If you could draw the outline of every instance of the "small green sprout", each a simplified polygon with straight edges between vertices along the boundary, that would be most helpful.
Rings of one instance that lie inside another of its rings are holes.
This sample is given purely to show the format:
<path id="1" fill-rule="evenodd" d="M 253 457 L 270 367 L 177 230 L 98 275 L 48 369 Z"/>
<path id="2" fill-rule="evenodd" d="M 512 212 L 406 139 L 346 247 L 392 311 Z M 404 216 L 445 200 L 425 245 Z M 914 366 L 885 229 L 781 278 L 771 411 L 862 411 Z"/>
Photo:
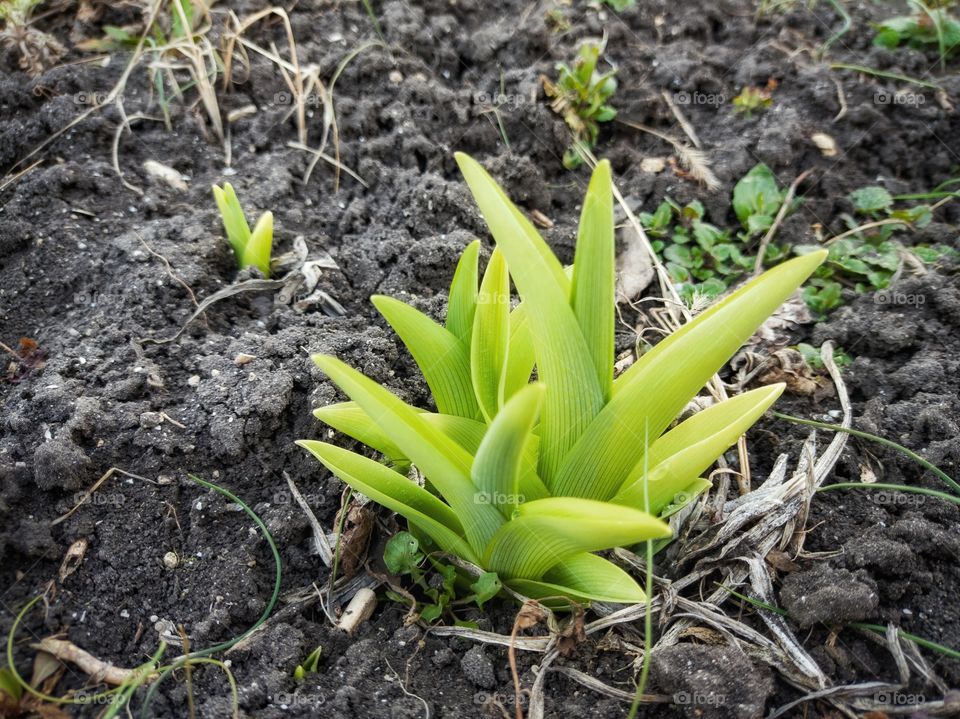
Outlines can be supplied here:
<path id="1" fill-rule="evenodd" d="M 621 12 L 636 6 L 636 0 L 601 0 L 602 4 L 609 6 L 613 10 L 617 12 Z"/>
<path id="2" fill-rule="evenodd" d="M 604 73 L 597 73 L 597 65 L 605 46 L 605 42 L 586 41 L 580 47 L 573 68 L 563 63 L 557 65 L 559 76 L 555 84 L 545 77 L 541 78 L 546 95 L 552 99 L 551 109 L 563 117 L 574 136 L 574 143 L 563 155 L 563 164 L 568 169 L 574 169 L 582 164 L 584 157 L 579 148 L 580 144 L 591 150 L 595 147 L 599 133 L 599 123 L 608 122 L 616 117 L 616 109 L 607 103 L 617 89 L 615 70 Z"/>
<path id="3" fill-rule="evenodd" d="M 270 277 L 270 264 L 273 236 L 273 214 L 268 211 L 262 214 L 251 231 L 236 193 L 230 183 L 225 183 L 223 189 L 215 184 L 212 188 L 227 236 L 240 268 L 257 267 L 265 277 Z"/>
<path id="4" fill-rule="evenodd" d="M 381 453 L 388 461 L 413 463 L 428 483 L 424 487 L 382 463 L 324 441 L 304 440 L 297 442 L 350 487 L 405 518 L 418 544 L 401 553 L 410 568 L 421 545 L 462 558 L 527 597 L 632 603 L 645 601 L 644 591 L 631 575 L 594 552 L 672 536 L 661 514 L 693 501 L 712 485 L 701 476 L 777 399 L 785 385 L 765 386 L 718 403 L 669 429 L 676 416 L 768 317 L 823 261 L 827 252 L 813 253 L 782 263 L 737 290 L 656 345 L 614 380 L 615 252 L 611 168 L 605 160 L 594 171 L 584 200 L 572 273 L 567 272 L 534 227 L 484 169 L 469 156 L 457 154 L 459 166 L 497 245 L 481 278 L 478 267 L 479 240 L 467 247 L 454 273 L 445 327 L 399 300 L 376 295 L 373 302 L 410 351 L 433 395 L 436 412 L 412 407 L 374 381 L 330 355 L 313 355 L 314 362 L 352 400 L 316 409 L 315 417 Z M 522 300 L 513 308 L 510 296 L 511 278 Z"/>
<path id="5" fill-rule="evenodd" d="M 768 230 L 771 226 L 786 196 L 786 191 L 780 188 L 773 173 L 767 165 L 760 163 L 751 169 L 734 187 L 732 202 L 735 213 L 746 233 L 746 237 L 752 237 Z"/>
<path id="6" fill-rule="evenodd" d="M 949 13 L 948 6 L 953 3 L 924 2 L 920 0 L 910 0 L 909 4 L 915 11 L 910 15 L 892 17 L 877 25 L 877 34 L 874 40 L 875 45 L 892 49 L 905 45 L 921 49 L 937 46 L 941 64 L 945 63 L 947 57 L 960 46 L 960 21 Z"/>
<path id="7" fill-rule="evenodd" d="M 308 673 L 317 673 L 319 664 L 322 653 L 322 646 L 317 646 L 304 660 L 304 661 L 295 668 L 293 676 L 296 681 L 302 681 Z"/>
<path id="8" fill-rule="evenodd" d="M 818 370 L 824 370 L 825 366 L 821 356 L 821 349 L 806 343 L 799 343 L 795 347 L 805 362 L 811 369 Z M 852 364 L 853 358 L 841 348 L 837 347 L 833 352 L 833 359 L 836 365 L 841 368 Z"/>
<path id="9" fill-rule="evenodd" d="M 767 110 L 773 105 L 772 92 L 776 85 L 776 81 L 771 79 L 765 88 L 749 86 L 742 88 L 739 94 L 733 98 L 732 102 L 735 112 L 744 115 L 747 119 L 752 118 L 754 113 Z"/>

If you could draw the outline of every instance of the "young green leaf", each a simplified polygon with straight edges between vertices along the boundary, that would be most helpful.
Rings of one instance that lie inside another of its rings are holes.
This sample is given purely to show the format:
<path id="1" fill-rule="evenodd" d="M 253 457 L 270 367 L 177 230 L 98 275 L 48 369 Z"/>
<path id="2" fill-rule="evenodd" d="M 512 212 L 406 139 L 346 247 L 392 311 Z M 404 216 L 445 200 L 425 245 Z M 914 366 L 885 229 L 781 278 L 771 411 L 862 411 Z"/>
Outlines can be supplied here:
<path id="1" fill-rule="evenodd" d="M 416 570 L 423 559 L 423 555 L 419 548 L 419 542 L 415 536 L 408 532 L 401 531 L 388 540 L 383 555 L 384 563 L 388 571 L 393 575 L 404 575 Z"/>
<path id="2" fill-rule="evenodd" d="M 785 384 L 776 384 L 753 390 L 716 404 L 692 416 L 654 442 L 646 456 L 639 461 L 629 473 L 626 481 L 611 501 L 647 510 L 656 515 L 673 500 L 676 495 L 690 485 L 760 417 L 783 392 Z M 648 496 L 649 508 L 644 504 Z"/>
<path id="3" fill-rule="evenodd" d="M 523 469 L 524 452 L 540 409 L 545 389 L 539 384 L 532 384 L 516 394 L 495 417 L 482 441 L 474 459 L 471 476 L 479 496 L 484 497 L 495 506 L 509 519 L 517 504 L 529 500 L 521 495 L 520 480 Z"/>
<path id="4" fill-rule="evenodd" d="M 264 277 L 269 278 L 271 273 L 270 263 L 272 250 L 273 232 L 273 214 L 268 211 L 263 213 L 255 225 L 244 249 L 242 262 L 246 266 L 254 266 L 260 269 Z"/>
<path id="5" fill-rule="evenodd" d="M 446 328 L 468 346 L 471 340 L 478 290 L 478 257 L 481 244 L 479 240 L 474 240 L 465 249 L 459 261 L 450 287 L 446 323 Z"/>
<path id="6" fill-rule="evenodd" d="M 424 376 L 440 413 L 475 418 L 479 413 L 472 385 L 468 346 L 452 333 L 411 306 L 390 297 L 375 295 L 370 299 L 407 347 Z"/>
<path id="7" fill-rule="evenodd" d="M 615 381 L 613 396 L 568 454 L 551 489 L 554 495 L 575 496 L 605 500 L 614 494 L 644 453 L 644 437 L 657 438 L 688 402 L 728 360 L 765 320 L 824 261 L 826 250 L 799 257 L 773 268 L 707 310 L 654 347 Z"/>
<path id="8" fill-rule="evenodd" d="M 615 248 L 610 163 L 604 159 L 597 166 L 593 173 L 584 202 L 579 225 L 570 302 L 591 354 L 600 387 L 605 400 L 609 399 L 612 390 L 614 357 L 615 295 Z"/>
<path id="9" fill-rule="evenodd" d="M 314 354 L 312 359 L 333 381 L 391 436 L 398 447 L 430 480 L 463 524 L 465 534 L 471 546 L 479 553 L 503 522 L 503 518 L 494 506 L 476 503 L 475 489 L 470 478 L 471 456 L 446 435 L 436 430 L 413 409 L 381 386 L 334 357 Z"/>
<path id="10" fill-rule="evenodd" d="M 225 183 L 223 189 L 213 184 L 212 189 L 221 217 L 228 240 L 239 263 L 244 252 L 251 233 L 238 198 L 233 187 L 230 183 Z"/>
<path id="11" fill-rule="evenodd" d="M 481 565 L 507 579 L 516 578 L 538 579 L 550 568 L 576 554 L 632 544 L 649 539 L 672 536 L 670 530 L 665 523 L 649 514 L 629 507 L 590 500 L 564 497 L 552 497 L 519 505 L 512 520 L 502 525 L 493 537 L 484 552 Z"/>
<path id="12" fill-rule="evenodd" d="M 401 475 L 375 461 L 336 446 L 313 440 L 301 440 L 296 443 L 309 451 L 342 481 L 357 491 L 414 523 L 442 549 L 475 563 L 479 560 L 472 548 L 462 539 L 463 528 L 456 514 L 438 498 Z"/>
<path id="13" fill-rule="evenodd" d="M 769 227 L 783 200 L 783 193 L 778 187 L 775 176 L 768 166 L 760 162 L 737 182 L 734 188 L 732 202 L 738 220 L 752 235 Z"/>
<path id="14" fill-rule="evenodd" d="M 599 556 L 589 553 L 580 553 L 563 560 L 545 573 L 543 578 L 545 582 L 566 587 L 595 601 L 626 603 L 641 603 L 646 601 L 646 595 L 636 581 L 626 572 L 615 564 Z"/>
<path id="15" fill-rule="evenodd" d="M 603 398 L 590 352 L 575 316 L 569 305 L 570 283 L 561 265 L 531 224 L 510 201 L 499 186 L 476 161 L 460 152 L 456 156 L 461 170 L 488 225 L 511 270 L 515 284 L 524 301 L 535 348 L 539 377 L 548 387 L 540 424 L 540 475 L 549 486 L 564 456 L 602 406 Z"/>
<path id="16" fill-rule="evenodd" d="M 336 403 L 315 409 L 313 413 L 314 417 L 327 424 L 334 429 L 351 437 L 374 449 L 393 462 L 400 462 L 406 460 L 402 452 L 384 431 L 353 401 Z"/>
<path id="17" fill-rule="evenodd" d="M 499 249 L 495 249 L 488 264 L 481 284 L 470 346 L 470 373 L 477 402 L 484 417 L 489 422 L 497 415 L 504 398 L 504 384 L 510 335 L 510 314 L 509 277 L 506 263 Z"/>

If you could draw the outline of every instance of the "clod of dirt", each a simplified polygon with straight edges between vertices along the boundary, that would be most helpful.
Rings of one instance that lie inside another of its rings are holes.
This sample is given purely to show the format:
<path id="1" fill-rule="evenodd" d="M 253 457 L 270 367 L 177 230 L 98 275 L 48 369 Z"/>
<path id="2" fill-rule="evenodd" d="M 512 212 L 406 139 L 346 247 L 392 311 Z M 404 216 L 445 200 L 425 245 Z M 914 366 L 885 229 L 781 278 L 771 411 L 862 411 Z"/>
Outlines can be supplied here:
<path id="1" fill-rule="evenodd" d="M 789 575 L 785 579 L 780 594 L 781 602 L 791 618 L 805 629 L 820 623 L 835 625 L 864 620 L 876 614 L 879 601 L 876 585 L 873 580 L 860 573 L 856 574 L 840 569 L 834 569 L 824 565 L 816 565 L 810 569 Z"/>
<path id="2" fill-rule="evenodd" d="M 34 480 L 38 487 L 43 490 L 58 488 L 73 490 L 79 489 L 90 482 L 92 466 L 91 461 L 81 449 L 71 442 L 59 439 L 53 439 L 37 447 L 34 453 Z"/>
<path id="3" fill-rule="evenodd" d="M 890 539 L 883 536 L 866 535 L 848 541 L 844 546 L 844 555 L 847 566 L 855 569 L 864 568 L 872 569 L 885 574 L 895 575 L 902 571 L 902 567 L 915 559 L 914 553 L 908 544 Z"/>
<path id="4" fill-rule="evenodd" d="M 475 646 L 466 652 L 461 660 L 461 667 L 468 680 L 478 687 L 486 689 L 491 689 L 495 687 L 496 681 L 493 665 L 481 646 Z"/>
<path id="5" fill-rule="evenodd" d="M 761 717 L 768 697 L 773 692 L 773 682 L 768 668 L 754 665 L 744 653 L 731 647 L 684 644 L 678 644 L 655 651 L 651 657 L 651 681 L 661 692 L 672 695 L 675 704 L 683 710 L 686 716 L 701 719 L 724 719 L 729 718 L 748 719 Z"/>

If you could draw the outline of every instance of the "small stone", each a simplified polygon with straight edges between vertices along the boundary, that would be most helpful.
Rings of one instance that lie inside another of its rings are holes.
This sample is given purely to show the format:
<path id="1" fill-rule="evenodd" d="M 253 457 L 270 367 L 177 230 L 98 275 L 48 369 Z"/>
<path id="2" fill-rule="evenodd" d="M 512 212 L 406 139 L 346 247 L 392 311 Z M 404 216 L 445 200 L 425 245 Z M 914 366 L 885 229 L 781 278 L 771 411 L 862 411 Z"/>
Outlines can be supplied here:
<path id="1" fill-rule="evenodd" d="M 475 646 L 466 652 L 461 660 L 461 667 L 468 680 L 476 686 L 485 689 L 493 689 L 496 685 L 496 679 L 492 663 L 481 646 Z"/>
<path id="2" fill-rule="evenodd" d="M 179 559 L 178 555 L 174 552 L 171 551 L 164 554 L 163 559 L 163 563 L 166 568 L 171 570 L 176 568 L 179 564 Z"/>
<path id="3" fill-rule="evenodd" d="M 199 375 L 192 375 L 187 379 L 187 384 L 191 387 L 195 387 L 199 386 L 201 379 Z"/>
<path id="4" fill-rule="evenodd" d="M 394 84 L 398 84 L 402 82 L 404 78 L 401 72 L 397 70 L 394 70 L 389 73 L 388 77 L 390 82 Z"/>
<path id="5" fill-rule="evenodd" d="M 139 420 L 140 426 L 144 428 L 149 429 L 159 426 L 163 421 L 163 417 L 162 413 L 149 411 L 141 414 Z"/>
<path id="6" fill-rule="evenodd" d="M 235 365 L 242 366 L 247 364 L 256 358 L 256 356 L 245 353 L 238 353 L 233 360 Z"/>

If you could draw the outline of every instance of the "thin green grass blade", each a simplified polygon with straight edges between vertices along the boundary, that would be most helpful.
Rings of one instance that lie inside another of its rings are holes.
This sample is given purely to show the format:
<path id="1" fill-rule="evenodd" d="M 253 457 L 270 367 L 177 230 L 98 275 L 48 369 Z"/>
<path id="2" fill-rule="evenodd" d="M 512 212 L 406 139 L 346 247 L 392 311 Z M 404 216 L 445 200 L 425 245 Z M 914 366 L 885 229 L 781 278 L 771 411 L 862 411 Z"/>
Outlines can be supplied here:
<path id="1" fill-rule="evenodd" d="M 615 564 L 599 556 L 589 553 L 580 553 L 572 556 L 547 571 L 543 578 L 544 582 L 569 588 L 581 595 L 597 601 L 635 604 L 646 602 L 646 596 L 639 584 L 625 571 Z"/>
<path id="2" fill-rule="evenodd" d="M 242 263 L 242 258 L 251 233 L 238 198 L 234 189 L 230 183 L 225 183 L 223 188 L 213 184 L 212 189 L 221 217 L 227 237 L 236 257 L 238 264 Z"/>
<path id="3" fill-rule="evenodd" d="M 375 461 L 327 443 L 310 440 L 301 440 L 296 443 L 310 452 L 334 474 L 350 487 L 414 523 L 444 550 L 465 558 L 477 557 L 461 536 L 463 530 L 457 516 L 451 508 L 429 492 L 399 474 Z"/>
<path id="4" fill-rule="evenodd" d="M 432 393 L 438 412 L 470 418 L 478 417 L 479 413 L 471 379 L 469 352 L 466 345 L 453 334 L 416 309 L 391 297 L 376 295 L 370 299 L 385 319 L 397 333 L 410 352 L 421 371 Z"/>
<path id="5" fill-rule="evenodd" d="M 421 470 L 450 506 L 463 525 L 465 536 L 478 555 L 504 520 L 498 511 L 491 505 L 477 504 L 474 487 L 470 479 L 471 455 L 449 437 L 433 427 L 414 409 L 373 381 L 334 357 L 322 355 L 313 355 L 314 362 L 389 435 L 404 454 Z"/>
<path id="6" fill-rule="evenodd" d="M 769 270 L 726 298 L 662 341 L 615 381 L 613 396 L 568 454 L 553 484 L 548 483 L 555 495 L 605 499 L 611 497 L 642 458 L 644 450 L 642 431 L 647 426 L 650 437 L 658 437 L 686 404 L 729 359 L 776 308 L 795 291 L 826 257 L 825 250 L 795 258 Z"/>
<path id="7" fill-rule="evenodd" d="M 570 302 L 590 351 L 604 399 L 608 400 L 612 392 L 614 356 L 615 296 L 615 245 L 610 162 L 604 159 L 595 168 L 585 197 L 579 225 Z"/>
<path id="8" fill-rule="evenodd" d="M 495 417 L 481 443 L 474 459 L 471 476 L 479 494 L 486 497 L 506 518 L 510 518 L 517 504 L 523 503 L 528 498 L 520 496 L 520 483 L 525 447 L 529 440 L 543 400 L 544 388 L 539 384 L 531 384 L 514 396 Z"/>
<path id="9" fill-rule="evenodd" d="M 779 383 L 750 391 L 711 406 L 687 419 L 653 443 L 646 457 L 641 459 L 628 474 L 628 479 L 610 501 L 639 508 L 644 507 L 644 491 L 643 482 L 644 466 L 648 466 L 650 510 L 656 516 L 679 493 L 692 483 L 753 425 L 783 392 L 786 385 Z"/>
<path id="10" fill-rule="evenodd" d="M 268 211 L 261 215 L 250 236 L 244 250 L 242 264 L 246 266 L 254 266 L 260 269 L 264 276 L 269 278 L 271 273 L 270 263 L 272 250 L 273 234 L 273 213 Z"/>
<path id="11" fill-rule="evenodd" d="M 645 540 L 671 536 L 671 531 L 665 523 L 649 514 L 629 507 L 585 499 L 553 497 L 519 505 L 512 520 L 502 525 L 490 541 L 484 552 L 482 566 L 508 579 L 518 577 L 530 579 L 540 579 L 548 569 L 575 554 L 634 544 Z"/>
<path id="12" fill-rule="evenodd" d="M 569 303 L 570 282 L 559 262 L 531 224 L 510 201 L 499 186 L 477 162 L 459 152 L 456 159 L 494 238 L 505 257 L 515 284 L 524 302 L 535 349 L 539 378 L 548 388 L 541 416 L 539 474 L 549 487 L 564 457 L 602 407 L 603 394 L 598 382 L 589 349 Z"/>
<path id="13" fill-rule="evenodd" d="M 468 346 L 471 340 L 478 290 L 478 258 L 481 244 L 479 240 L 475 240 L 466 247 L 459 260 L 450 286 L 446 322 L 446 329 Z"/>
<path id="14" fill-rule="evenodd" d="M 509 277 L 505 260 L 499 249 L 495 249 L 486 268 L 477 299 L 477 306 L 470 347 L 470 373 L 477 402 L 485 419 L 489 422 L 496 416 L 503 401 L 503 386 L 510 333 Z"/>

